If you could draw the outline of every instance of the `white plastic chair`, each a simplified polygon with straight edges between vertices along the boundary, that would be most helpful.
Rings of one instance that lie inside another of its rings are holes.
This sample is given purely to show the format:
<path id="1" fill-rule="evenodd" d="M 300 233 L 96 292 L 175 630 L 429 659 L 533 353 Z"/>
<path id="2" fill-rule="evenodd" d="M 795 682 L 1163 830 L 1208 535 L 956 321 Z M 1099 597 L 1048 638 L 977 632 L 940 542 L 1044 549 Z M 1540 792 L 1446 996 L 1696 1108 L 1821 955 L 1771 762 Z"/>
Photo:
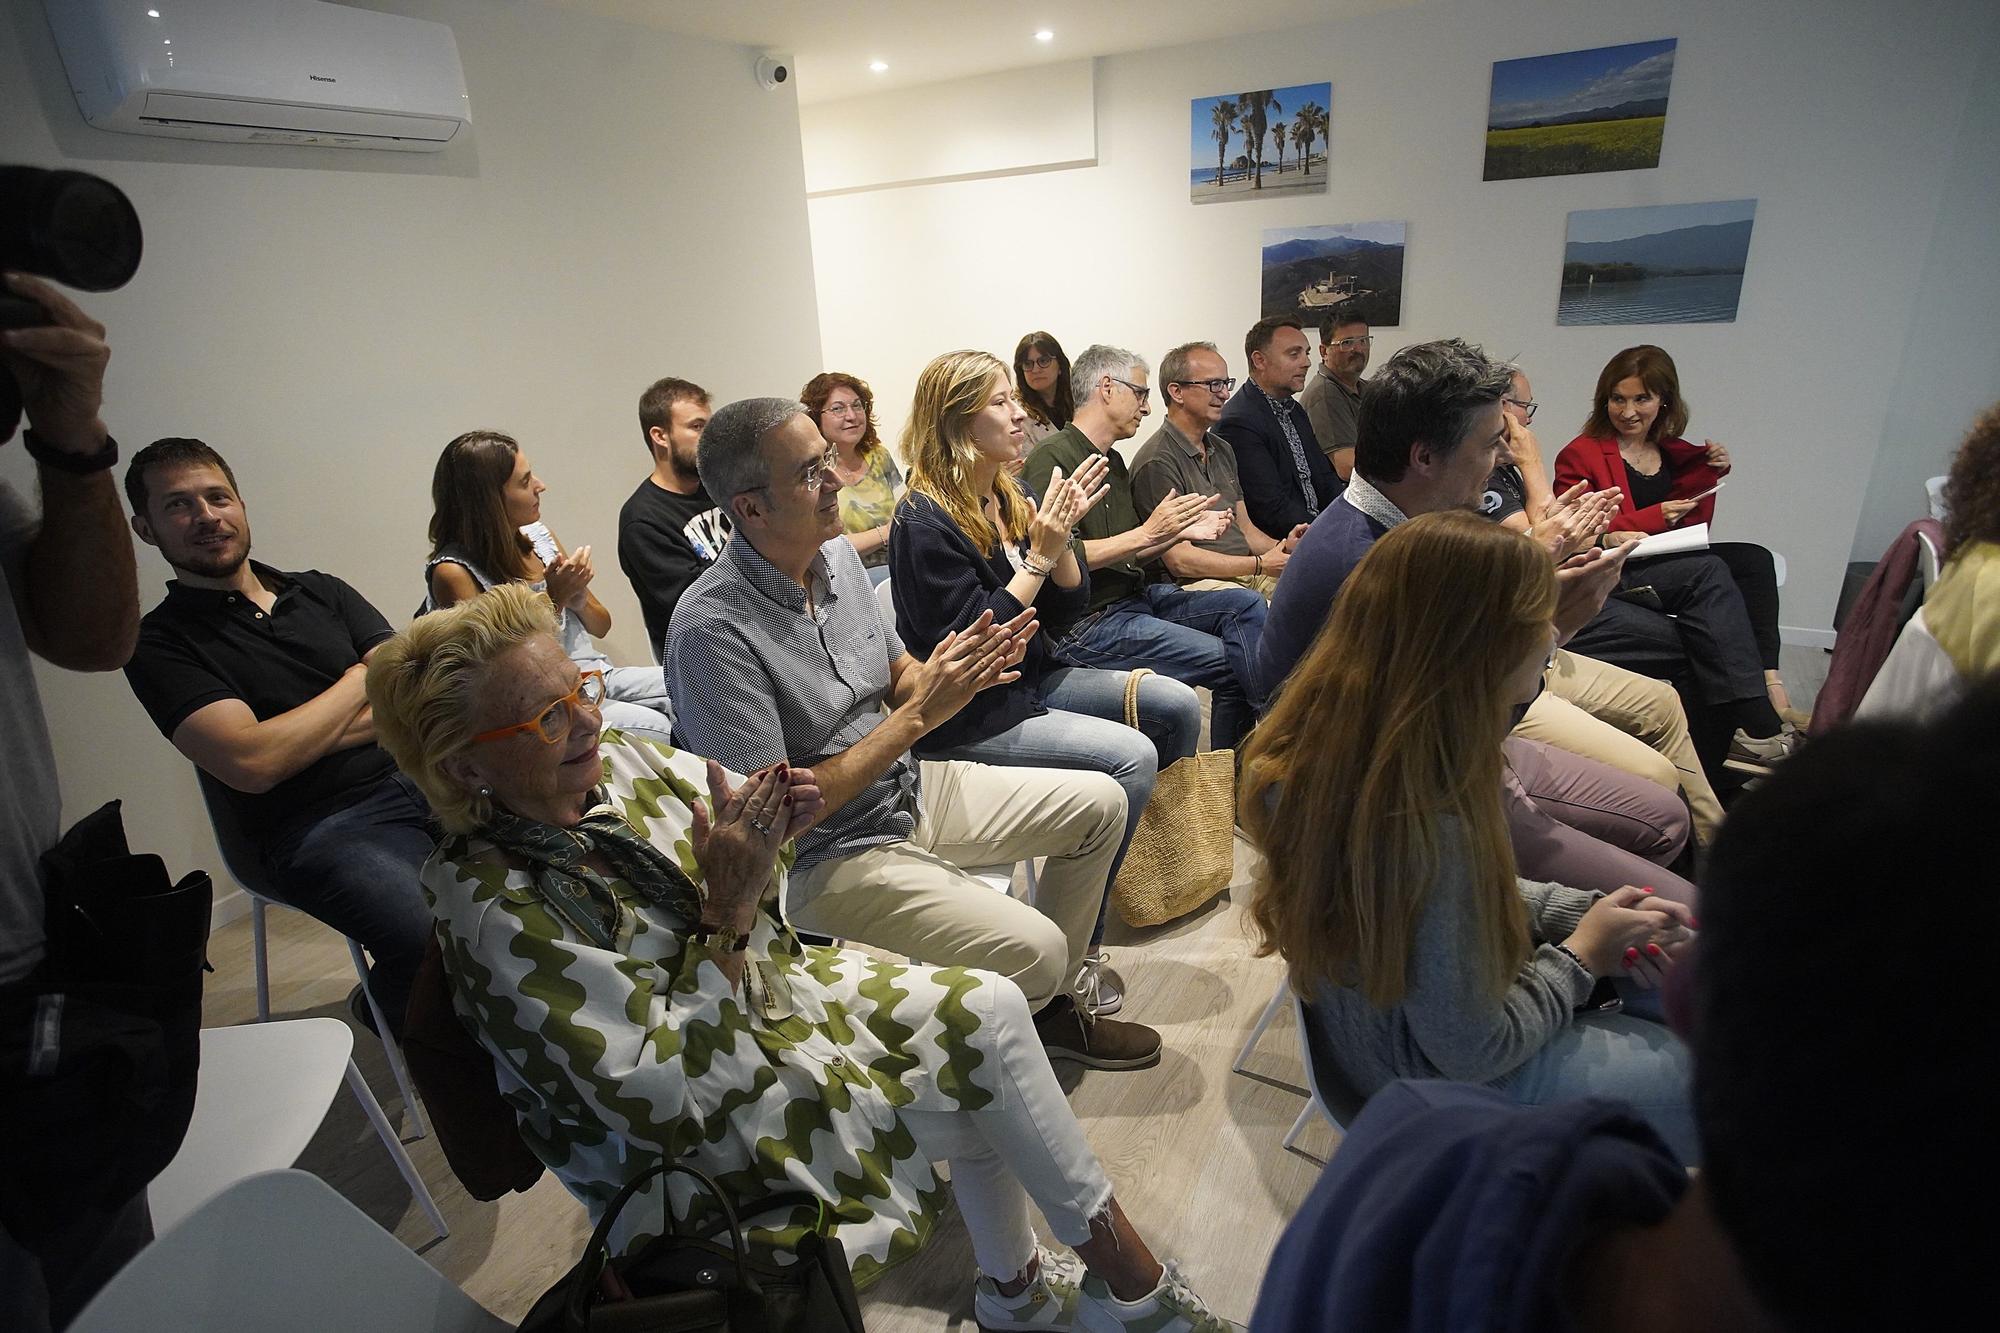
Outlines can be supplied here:
<path id="1" fill-rule="evenodd" d="M 1919 574 L 1923 591 L 1927 594 L 1931 586 L 1935 584 L 1940 574 L 1941 562 L 1941 554 L 1928 532 L 1918 531 Z"/>
<path id="2" fill-rule="evenodd" d="M 1304 1002 L 1294 995 L 1287 979 L 1282 979 L 1232 1065 L 1232 1073 L 1247 1074 L 1246 1064 L 1266 1030 L 1288 1001 L 1292 1006 L 1299 1035 L 1301 1055 L 1308 1086 L 1308 1102 L 1282 1140 L 1282 1147 L 1292 1151 L 1315 1114 L 1322 1115 L 1338 1134 L 1343 1134 L 1366 1101 L 1341 1071 L 1331 1050 L 1318 1038 Z"/>
<path id="3" fill-rule="evenodd" d="M 1949 479 L 1945 474 L 1927 479 L 1925 486 L 1927 512 L 1932 519 L 1942 523 L 1946 517 L 1946 507 L 1944 497 L 1944 488 Z"/>
<path id="4" fill-rule="evenodd" d="M 226 1189 L 258 1173 L 292 1166 L 320 1127 L 344 1077 L 440 1239 L 450 1233 L 437 1204 L 352 1059 L 353 1031 L 337 1019 L 320 1017 L 206 1029 L 201 1032 L 201 1065 L 192 1119 L 180 1150 L 147 1190 L 155 1228 L 165 1230 Z"/>
<path id="5" fill-rule="evenodd" d="M 495 1317 L 316 1177 L 293 1169 L 252 1173 L 213 1196 L 145 1248 L 111 1279 L 70 1325 L 72 1333 L 128 1333 L 136 1328 L 199 1329 L 206 1333 L 265 1333 L 273 1329 L 366 1329 L 374 1333 L 499 1333 L 513 1326 Z"/>
<path id="6" fill-rule="evenodd" d="M 250 899 L 258 1022 L 270 1020 L 269 976 L 266 910 L 276 902 L 269 895 L 272 876 L 259 853 L 240 828 L 235 813 L 214 779 L 197 769 L 199 784 L 226 869 Z M 409 1121 L 412 1141 L 428 1136 L 428 1127 L 398 1042 L 368 982 L 368 961 L 362 946 L 350 937 L 344 937 L 392 1074 L 398 1086 Z"/>

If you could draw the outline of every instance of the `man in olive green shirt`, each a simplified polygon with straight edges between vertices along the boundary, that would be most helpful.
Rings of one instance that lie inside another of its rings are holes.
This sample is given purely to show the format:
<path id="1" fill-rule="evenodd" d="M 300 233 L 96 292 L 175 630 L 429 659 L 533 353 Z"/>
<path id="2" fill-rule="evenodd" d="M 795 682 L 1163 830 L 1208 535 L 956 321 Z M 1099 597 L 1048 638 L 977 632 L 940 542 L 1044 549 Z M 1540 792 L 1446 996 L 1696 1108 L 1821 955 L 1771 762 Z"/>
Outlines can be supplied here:
<path id="1" fill-rule="evenodd" d="M 1040 442 L 1027 461 L 1022 478 L 1036 494 L 1045 494 L 1058 467 L 1068 476 L 1095 451 L 1108 455 L 1108 494 L 1077 524 L 1091 585 L 1090 611 L 1054 646 L 1059 656 L 1076 665 L 1116 670 L 1143 667 L 1214 692 L 1210 734 L 1215 748 L 1232 748 L 1253 723 L 1262 700 L 1254 682 L 1253 666 L 1266 612 L 1264 598 L 1250 589 L 1194 590 L 1155 580 L 1148 564 L 1180 542 L 1216 540 L 1231 522 L 1229 512 L 1213 508 L 1220 496 L 1169 490 L 1142 521 L 1135 504 L 1130 476 L 1114 446 L 1134 435 L 1149 410 L 1148 369 L 1143 359 L 1125 350 L 1095 344 L 1071 363 L 1076 406 L 1071 424 Z"/>
<path id="2" fill-rule="evenodd" d="M 1249 517 L 1243 496 L 1232 445 L 1211 431 L 1234 386 L 1223 357 L 1213 343 L 1193 342 L 1174 348 L 1162 359 L 1162 387 L 1167 403 L 1166 422 L 1139 450 L 1131 470 L 1133 495 L 1139 513 L 1150 515 L 1170 491 L 1216 494 L 1235 522 L 1213 540 L 1180 542 L 1164 551 L 1162 559 L 1171 577 L 1185 585 L 1207 586 L 1206 581 L 1225 580 L 1253 588 L 1268 598 L 1305 524 L 1279 539 L 1263 533 Z"/>
<path id="3" fill-rule="evenodd" d="M 1369 360 L 1372 347 L 1372 335 L 1367 321 L 1335 310 L 1319 325 L 1319 372 L 1299 396 L 1299 403 L 1306 409 L 1315 437 L 1344 483 L 1351 477 L 1358 430 L 1361 376 Z"/>

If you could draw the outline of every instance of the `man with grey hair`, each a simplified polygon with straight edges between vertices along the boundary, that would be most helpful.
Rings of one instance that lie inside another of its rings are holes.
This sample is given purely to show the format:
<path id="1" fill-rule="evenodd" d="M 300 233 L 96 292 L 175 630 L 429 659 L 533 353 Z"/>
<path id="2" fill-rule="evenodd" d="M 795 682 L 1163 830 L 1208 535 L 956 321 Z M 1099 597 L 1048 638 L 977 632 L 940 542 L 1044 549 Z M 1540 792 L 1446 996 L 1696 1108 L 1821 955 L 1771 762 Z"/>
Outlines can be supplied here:
<path id="1" fill-rule="evenodd" d="M 1207 587 L 1226 581 L 1253 588 L 1268 599 L 1305 525 L 1274 538 L 1252 523 L 1245 506 L 1233 446 L 1212 432 L 1234 385 L 1225 360 L 1212 342 L 1191 342 L 1175 347 L 1162 358 L 1160 387 L 1166 399 L 1166 420 L 1139 450 L 1131 469 L 1134 498 L 1140 513 L 1151 515 L 1169 491 L 1217 494 L 1235 521 L 1212 540 L 1176 542 L 1161 558 L 1171 576 L 1184 585 Z"/>
<path id="2" fill-rule="evenodd" d="M 1037 624 L 1032 610 L 1001 624 L 987 612 L 921 662 L 905 650 L 840 522 L 838 460 L 802 404 L 789 398 L 758 398 L 728 404 L 712 417 L 697 447 L 700 476 L 735 528 L 717 560 L 682 596 L 671 617 L 664 667 L 677 701 L 676 738 L 688 749 L 744 774 L 787 762 L 812 769 L 826 806 L 816 826 L 797 838 L 785 912 L 802 929 L 858 941 L 929 963 L 988 969 L 1015 980 L 1025 995 L 1048 1053 L 1109 1070 L 1146 1067 L 1160 1060 L 1159 1036 L 1146 1027 L 1085 1015 L 1066 988 L 1084 961 L 1124 833 L 1126 802 L 1119 784 L 1100 772 L 915 760 L 910 748 L 991 684 L 1011 681 Z M 992 890 L 961 867 L 1047 857 L 1034 907 Z"/>
<path id="3" fill-rule="evenodd" d="M 1167 489 L 1144 520 L 1139 517 L 1130 476 L 1114 446 L 1135 435 L 1151 396 L 1146 362 L 1128 350 L 1094 344 L 1071 363 L 1075 410 L 1070 424 L 1038 444 L 1024 467 L 1023 479 L 1038 495 L 1045 492 L 1057 467 L 1067 475 L 1095 452 L 1107 455 L 1109 492 L 1078 524 L 1091 584 L 1089 610 L 1058 645 L 1063 658 L 1077 665 L 1114 670 L 1144 667 L 1212 691 L 1211 742 L 1217 748 L 1233 748 L 1254 723 L 1262 698 L 1253 685 L 1254 661 L 1266 611 L 1262 596 L 1249 588 L 1194 590 L 1157 580 L 1157 558 L 1179 543 L 1214 541 L 1231 523 L 1218 494 Z"/>

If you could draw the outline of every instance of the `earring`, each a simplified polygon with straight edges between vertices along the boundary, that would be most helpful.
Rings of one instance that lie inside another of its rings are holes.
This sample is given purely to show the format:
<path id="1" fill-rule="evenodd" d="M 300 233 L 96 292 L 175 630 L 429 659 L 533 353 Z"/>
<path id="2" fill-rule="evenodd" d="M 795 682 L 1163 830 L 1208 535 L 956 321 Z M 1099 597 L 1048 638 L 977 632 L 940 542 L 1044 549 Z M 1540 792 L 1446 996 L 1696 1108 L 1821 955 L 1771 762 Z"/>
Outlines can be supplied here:
<path id="1" fill-rule="evenodd" d="M 477 795 L 483 799 L 490 800 L 494 794 L 493 789 L 489 786 L 480 786 L 477 790 Z"/>

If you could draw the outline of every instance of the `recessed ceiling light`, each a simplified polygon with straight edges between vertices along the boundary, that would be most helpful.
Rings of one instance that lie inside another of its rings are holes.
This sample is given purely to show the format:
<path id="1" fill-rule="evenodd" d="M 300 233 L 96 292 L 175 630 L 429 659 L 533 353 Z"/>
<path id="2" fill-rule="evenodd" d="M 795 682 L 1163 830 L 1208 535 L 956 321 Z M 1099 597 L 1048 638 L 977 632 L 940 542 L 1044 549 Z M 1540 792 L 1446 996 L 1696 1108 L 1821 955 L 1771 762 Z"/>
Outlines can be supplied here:
<path id="1" fill-rule="evenodd" d="M 147 12 L 147 17 L 156 19 L 160 17 L 160 12 L 156 9 L 149 9 Z"/>
<path id="2" fill-rule="evenodd" d="M 1043 29 L 1038 31 L 1033 35 L 1037 41 L 1046 43 L 1052 41 L 1055 35 L 1052 30 Z"/>
<path id="3" fill-rule="evenodd" d="M 869 68 L 872 72 L 879 73 L 887 72 L 889 68 L 888 64 L 881 60 L 875 60 L 870 62 Z"/>

